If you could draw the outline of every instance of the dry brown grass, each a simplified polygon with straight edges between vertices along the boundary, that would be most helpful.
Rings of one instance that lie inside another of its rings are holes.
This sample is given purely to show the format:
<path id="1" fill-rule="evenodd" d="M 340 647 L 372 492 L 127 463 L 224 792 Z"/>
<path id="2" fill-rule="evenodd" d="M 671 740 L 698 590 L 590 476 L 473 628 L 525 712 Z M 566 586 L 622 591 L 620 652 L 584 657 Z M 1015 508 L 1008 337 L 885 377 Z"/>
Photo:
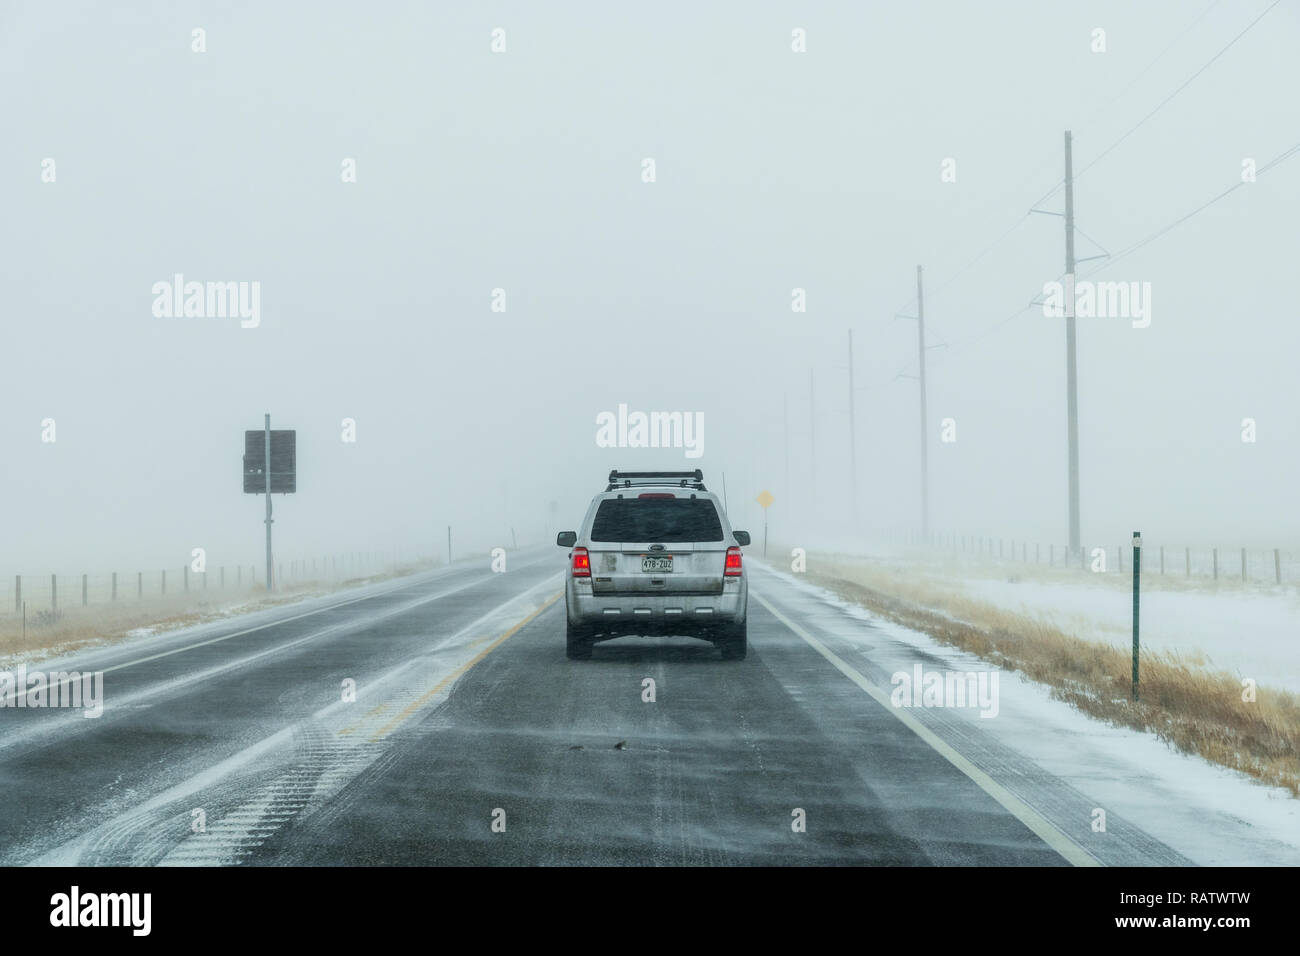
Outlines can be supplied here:
<path id="1" fill-rule="evenodd" d="M 1075 637 L 1051 624 L 910 580 L 898 571 L 864 562 L 823 562 L 824 572 L 807 574 L 808 579 L 889 619 L 1051 687 L 1052 696 L 1108 723 L 1154 733 L 1177 749 L 1245 773 L 1265 784 L 1283 787 L 1300 797 L 1300 696 L 1281 690 L 1258 688 L 1255 702 L 1243 702 L 1241 680 L 1230 673 L 1205 669 L 1192 658 L 1165 652 L 1142 653 L 1139 702 L 1131 700 L 1131 655 L 1127 650 Z"/>
<path id="2" fill-rule="evenodd" d="M 425 570 L 426 566 L 410 565 L 371 575 L 333 582 L 313 582 L 293 585 L 270 596 L 262 587 L 214 598 L 200 592 L 144 600 L 124 600 L 114 603 L 70 606 L 53 615 L 48 610 L 28 611 L 25 634 L 21 617 L 13 614 L 0 615 L 0 656 L 29 657 L 36 654 L 49 655 L 69 653 L 93 644 L 111 643 L 126 638 L 131 631 L 147 627 L 162 632 L 285 604 L 347 588 L 389 580 Z"/>

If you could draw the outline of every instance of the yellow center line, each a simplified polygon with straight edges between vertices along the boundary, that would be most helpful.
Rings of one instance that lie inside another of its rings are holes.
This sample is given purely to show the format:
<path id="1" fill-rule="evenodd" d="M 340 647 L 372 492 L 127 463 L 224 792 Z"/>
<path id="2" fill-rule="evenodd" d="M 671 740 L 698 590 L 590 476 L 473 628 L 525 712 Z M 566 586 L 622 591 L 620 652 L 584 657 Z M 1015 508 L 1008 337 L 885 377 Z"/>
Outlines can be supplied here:
<path id="1" fill-rule="evenodd" d="M 384 702 L 367 712 L 360 721 L 338 731 L 338 735 L 344 736 L 349 735 L 354 732 L 371 717 L 377 716 L 387 710 L 390 705 L 390 702 Z"/>
<path id="2" fill-rule="evenodd" d="M 442 679 L 419 698 L 411 703 L 387 724 L 370 736 L 370 742 L 376 742 L 386 736 L 427 703 L 446 687 L 478 663 L 499 646 L 555 603 L 564 592 L 556 592 L 537 609 L 512 627 L 464 664 Z"/>

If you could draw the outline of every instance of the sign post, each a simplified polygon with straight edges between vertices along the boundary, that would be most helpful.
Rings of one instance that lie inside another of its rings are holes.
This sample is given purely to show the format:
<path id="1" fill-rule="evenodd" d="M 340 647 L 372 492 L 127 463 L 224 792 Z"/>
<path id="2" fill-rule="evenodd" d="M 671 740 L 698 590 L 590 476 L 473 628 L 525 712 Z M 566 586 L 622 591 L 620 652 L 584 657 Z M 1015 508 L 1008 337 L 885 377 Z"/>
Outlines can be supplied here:
<path id="1" fill-rule="evenodd" d="M 275 582 L 272 542 L 273 507 L 271 497 L 272 493 L 296 493 L 296 432 L 292 430 L 271 430 L 269 412 L 264 417 L 264 429 L 245 431 L 245 448 L 243 460 L 243 492 L 265 495 L 266 559 L 266 585 L 268 592 L 274 590 Z"/>

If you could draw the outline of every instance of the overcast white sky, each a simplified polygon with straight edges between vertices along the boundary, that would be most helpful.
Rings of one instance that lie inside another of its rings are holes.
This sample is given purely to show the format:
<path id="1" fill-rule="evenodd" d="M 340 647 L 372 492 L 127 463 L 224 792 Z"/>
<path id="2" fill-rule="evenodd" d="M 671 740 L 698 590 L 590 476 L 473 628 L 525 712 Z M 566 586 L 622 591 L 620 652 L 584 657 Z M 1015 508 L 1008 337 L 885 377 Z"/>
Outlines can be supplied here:
<path id="1" fill-rule="evenodd" d="M 753 495 L 771 489 L 774 534 L 796 543 L 845 534 L 848 508 L 847 330 L 855 332 L 860 513 L 865 527 L 918 525 L 917 381 L 915 323 L 892 316 L 912 311 L 916 264 L 926 266 L 929 352 L 932 526 L 940 530 L 1061 542 L 1067 537 L 1064 324 L 1032 310 L 1004 322 L 1063 271 L 1063 220 L 1025 212 L 1063 177 L 1062 131 L 1073 128 L 1080 171 L 1211 59 L 1273 0 L 1111 2 L 262 4 L 10 2 L 0 7 L 0 210 L 2 572 L 179 566 L 201 545 L 214 565 L 260 561 L 262 500 L 239 493 L 242 431 L 262 424 L 298 429 L 299 494 L 277 500 L 277 553 L 287 557 L 381 548 L 441 553 L 449 522 L 466 548 L 544 539 L 573 526 L 609 468 L 701 467 L 714 488 L 726 471 L 735 527 L 761 522 Z M 1152 283 L 1151 326 L 1135 330 L 1127 319 L 1078 319 L 1083 539 L 1113 546 L 1138 527 L 1155 543 L 1296 548 L 1299 440 L 1295 282 L 1300 156 L 1247 185 L 1097 277 Z M 1240 181 L 1243 158 L 1262 164 L 1300 142 L 1300 4 L 1286 0 L 1077 181 L 1077 226 L 1115 254 Z M 595 416 L 618 406 L 704 413 L 704 455 L 595 447 Z M 151 287 L 173 277 L 261 282 L 261 320 L 155 318 Z M 809 372 L 816 386 L 816 456 L 810 459 Z M 790 485 L 785 478 L 782 396 L 790 409 Z M 939 442 L 940 420 L 956 419 L 957 442 Z M 340 441 L 342 418 L 357 420 L 356 444 Z M 791 312 L 793 288 L 807 289 L 807 313 Z M 807 53 L 791 52 L 792 29 L 806 29 Z M 1257 420 L 1258 441 L 1240 440 L 1245 417 Z M 346 157 L 356 158 L 357 182 L 340 182 Z M 193 28 L 206 29 L 206 53 L 191 51 Z M 57 442 L 41 442 L 44 418 L 56 419 Z M 956 159 L 956 182 L 940 181 L 944 158 Z M 507 312 L 490 311 L 496 287 L 506 289 Z M 655 159 L 657 182 L 642 182 L 644 158 Z M 55 159 L 56 181 L 41 182 L 43 159 Z M 496 28 L 505 29 L 506 53 L 489 49 Z M 1106 52 L 1092 52 L 1094 28 L 1105 29 Z M 1100 251 L 1081 234 L 1079 257 Z M 1059 190 L 1041 208 L 1062 211 Z"/>

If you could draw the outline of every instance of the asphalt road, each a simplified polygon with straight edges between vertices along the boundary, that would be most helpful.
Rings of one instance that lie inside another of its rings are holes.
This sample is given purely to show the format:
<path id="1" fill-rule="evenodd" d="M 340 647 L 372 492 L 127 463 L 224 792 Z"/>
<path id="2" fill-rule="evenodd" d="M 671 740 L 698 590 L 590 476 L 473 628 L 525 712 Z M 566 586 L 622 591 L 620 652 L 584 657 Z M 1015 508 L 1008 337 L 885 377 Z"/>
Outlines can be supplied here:
<path id="1" fill-rule="evenodd" d="M 561 580 L 564 556 L 558 550 L 513 553 L 508 573 L 491 573 L 486 559 L 351 593 L 80 655 L 58 666 L 104 670 L 104 713 L 94 720 L 73 711 L 0 709 L 0 863 L 89 865 L 654 864 L 1078 865 L 1188 862 L 1114 816 L 1104 852 L 1088 846 L 1088 799 L 995 742 L 965 716 L 936 710 L 903 717 L 888 705 L 888 667 L 872 659 L 887 637 L 768 573 L 752 569 L 748 659 L 725 663 L 711 645 L 680 639 L 627 638 L 598 646 L 590 662 L 566 661 Z"/>

